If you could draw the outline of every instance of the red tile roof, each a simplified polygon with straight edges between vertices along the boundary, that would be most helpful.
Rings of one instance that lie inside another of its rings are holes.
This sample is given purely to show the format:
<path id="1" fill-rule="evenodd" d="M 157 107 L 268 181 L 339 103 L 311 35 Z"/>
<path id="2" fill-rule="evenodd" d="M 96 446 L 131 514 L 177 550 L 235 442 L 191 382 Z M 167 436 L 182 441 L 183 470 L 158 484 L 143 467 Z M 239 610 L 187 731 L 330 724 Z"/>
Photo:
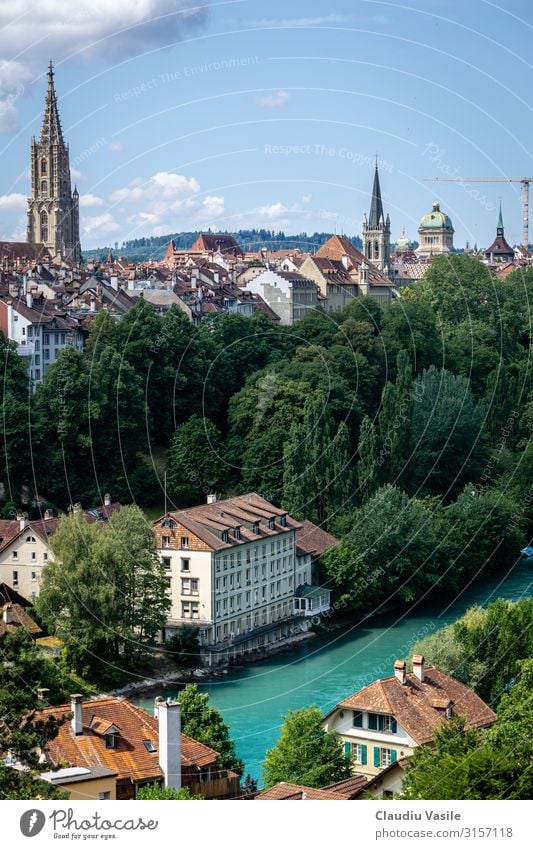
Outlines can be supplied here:
<path id="1" fill-rule="evenodd" d="M 24 629 L 34 636 L 42 634 L 42 629 L 29 615 L 21 605 L 9 603 L 0 607 L 0 638 L 9 632 L 13 632 L 20 628 Z M 11 622 L 4 622 L 4 612 L 8 608 L 11 612 Z"/>
<path id="2" fill-rule="evenodd" d="M 339 544 L 338 539 L 310 521 L 306 520 L 302 520 L 296 534 L 297 551 L 298 555 L 309 554 L 317 556 L 321 555 L 328 547 Z"/>
<path id="3" fill-rule="evenodd" d="M 119 778 L 130 778 L 134 780 L 161 778 L 162 773 L 159 763 L 158 740 L 158 720 L 147 712 L 121 697 L 106 697 L 82 702 L 83 734 L 74 736 L 69 720 L 60 725 L 58 736 L 47 745 L 47 756 L 54 765 L 65 761 L 72 765 L 85 767 L 102 766 L 116 771 Z M 181 753 L 182 767 L 202 767 L 215 764 L 219 753 L 182 733 L 181 738 Z M 70 704 L 36 710 L 31 716 L 32 720 L 45 719 L 50 716 L 60 719 L 71 712 Z M 104 736 L 106 724 L 114 725 L 120 729 L 116 737 L 116 748 L 107 749 Z M 143 740 L 151 740 L 156 751 L 148 752 Z"/>
<path id="4" fill-rule="evenodd" d="M 290 783 L 286 782 L 280 782 L 257 796 L 255 800 L 346 800 L 351 797 L 330 789 L 318 789 Z"/>
<path id="5" fill-rule="evenodd" d="M 350 708 L 393 715 L 398 722 L 419 745 L 431 742 L 445 717 L 444 708 L 452 701 L 454 714 L 466 716 L 466 727 L 470 728 L 490 726 L 495 720 L 497 715 L 470 688 L 434 667 L 426 667 L 423 683 L 412 673 L 406 676 L 406 684 L 402 684 L 395 676 L 376 681 L 339 703 L 336 708 Z"/>

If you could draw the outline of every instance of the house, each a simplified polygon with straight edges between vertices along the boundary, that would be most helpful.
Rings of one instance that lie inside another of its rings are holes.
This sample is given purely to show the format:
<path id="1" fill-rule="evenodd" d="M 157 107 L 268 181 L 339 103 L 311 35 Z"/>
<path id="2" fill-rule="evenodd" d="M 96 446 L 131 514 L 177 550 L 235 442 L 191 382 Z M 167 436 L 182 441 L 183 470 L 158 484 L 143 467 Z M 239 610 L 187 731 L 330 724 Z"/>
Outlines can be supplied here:
<path id="1" fill-rule="evenodd" d="M 357 771 L 372 778 L 394 763 L 413 754 L 416 747 L 433 743 L 436 732 L 443 722 L 457 715 L 465 716 L 467 729 L 489 727 L 496 719 L 495 713 L 467 686 L 432 666 L 426 667 L 423 655 L 415 655 L 413 659 L 413 673 L 407 673 L 405 661 L 395 661 L 393 676 L 375 681 L 342 701 L 325 716 L 323 721 L 324 729 L 336 732 L 344 742 L 346 753 L 352 757 Z"/>
<path id="2" fill-rule="evenodd" d="M 369 296 L 381 303 L 386 303 L 396 295 L 395 285 L 384 272 L 377 267 L 355 247 L 349 239 L 344 236 L 334 235 L 323 245 L 319 249 L 314 255 L 315 259 L 326 259 L 334 263 L 334 268 L 339 272 L 339 261 L 347 273 L 352 285 L 356 287 L 353 291 L 358 296 Z M 346 290 L 347 294 L 352 294 Z"/>
<path id="3" fill-rule="evenodd" d="M 283 800 L 327 800 L 332 801 L 347 800 L 351 797 L 330 789 L 322 789 L 312 788 L 287 782 L 279 782 L 279 783 L 257 795 L 255 800 L 274 800 L 278 801 Z"/>
<path id="4" fill-rule="evenodd" d="M 153 716 L 122 697 L 108 697 L 86 700 L 79 694 L 73 694 L 70 704 L 36 709 L 29 717 L 33 722 L 53 717 L 58 720 L 65 718 L 55 739 L 49 742 L 41 754 L 41 763 L 49 763 L 50 769 L 41 776 L 73 794 L 71 798 L 128 800 L 137 798 L 140 786 L 155 783 L 174 788 L 189 787 L 192 793 L 208 798 L 226 798 L 239 794 L 240 784 L 238 774 L 219 769 L 217 751 L 181 733 L 180 703 L 155 699 Z M 72 773 L 72 769 L 90 771 Z M 46 691 L 41 691 L 41 698 L 46 697 Z"/>
<path id="5" fill-rule="evenodd" d="M 279 317 L 281 325 L 292 325 L 297 321 L 305 317 L 309 311 L 316 309 L 320 305 L 316 282 L 300 273 L 267 269 L 247 281 L 245 290 L 260 296 Z"/>
<path id="6" fill-rule="evenodd" d="M 18 512 L 15 520 L 0 520 L 0 586 L 2 581 L 31 601 L 38 595 L 42 570 L 51 557 L 50 538 L 57 530 L 59 519 L 53 516 L 52 510 L 45 510 L 42 519 L 31 521 L 26 513 Z M 84 515 L 87 522 L 92 523 L 99 521 L 105 522 L 122 507 L 120 502 L 112 502 L 110 494 L 105 493 L 103 504 L 87 510 Z M 74 511 L 81 510 L 80 505 L 74 505 Z"/>
<path id="7" fill-rule="evenodd" d="M 42 636 L 42 629 L 31 617 L 21 605 L 8 602 L 0 607 L 0 641 L 6 634 L 15 632 L 21 627 L 35 638 Z"/>
<path id="8" fill-rule="evenodd" d="M 157 547 L 168 576 L 171 607 L 165 637 L 174 630 L 188 626 L 197 628 L 203 659 L 210 664 L 220 663 L 282 642 L 299 630 L 297 622 L 307 611 L 300 600 L 307 597 L 299 588 L 298 581 L 310 585 L 314 553 L 321 545 L 327 546 L 333 539 L 315 527 L 316 539 L 311 537 L 309 525 L 303 525 L 255 493 L 248 494 L 220 501 L 209 495 L 207 504 L 168 513 L 154 523 Z M 329 589 L 318 588 L 323 610 L 329 609 Z M 314 605 L 313 615 L 321 611 Z"/>

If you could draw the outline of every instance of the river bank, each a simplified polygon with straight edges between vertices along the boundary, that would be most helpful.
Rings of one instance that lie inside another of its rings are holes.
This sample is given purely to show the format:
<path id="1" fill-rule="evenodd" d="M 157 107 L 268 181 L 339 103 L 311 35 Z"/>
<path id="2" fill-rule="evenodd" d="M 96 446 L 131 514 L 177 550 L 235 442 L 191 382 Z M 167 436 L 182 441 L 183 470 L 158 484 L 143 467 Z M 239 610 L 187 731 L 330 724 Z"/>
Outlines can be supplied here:
<path id="1" fill-rule="evenodd" d="M 225 675 L 199 683 L 199 689 L 209 694 L 212 704 L 220 710 L 231 731 L 239 755 L 245 762 L 245 771 L 258 778 L 266 750 L 277 740 L 282 717 L 287 712 L 313 703 L 325 713 L 339 701 L 377 678 L 390 675 L 395 659 L 409 655 L 418 640 L 457 619 L 473 604 L 485 605 L 499 597 L 515 600 L 531 595 L 531 578 L 533 561 L 521 560 L 506 575 L 492 575 L 472 583 L 454 598 L 441 599 L 435 598 L 405 611 L 379 614 L 357 626 L 349 625 L 320 634 L 280 655 L 266 659 L 258 664 L 236 668 L 230 667 Z M 175 687 L 152 688 L 131 699 L 151 711 L 155 695 L 176 695 L 185 684 L 177 682 Z"/>

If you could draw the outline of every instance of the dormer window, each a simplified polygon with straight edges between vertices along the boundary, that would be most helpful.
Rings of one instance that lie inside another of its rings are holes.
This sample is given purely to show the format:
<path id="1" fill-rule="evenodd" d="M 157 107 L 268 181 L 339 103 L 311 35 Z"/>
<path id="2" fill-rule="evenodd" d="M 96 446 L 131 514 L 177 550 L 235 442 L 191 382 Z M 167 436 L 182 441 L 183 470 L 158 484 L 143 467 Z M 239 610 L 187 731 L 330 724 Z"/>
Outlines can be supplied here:
<path id="1" fill-rule="evenodd" d="M 27 536 L 25 540 L 28 543 L 35 543 L 36 541 L 36 540 L 34 536 Z"/>
<path id="2" fill-rule="evenodd" d="M 274 530 L 275 528 L 275 519 L 276 518 L 273 517 L 269 518 L 268 525 L 269 529 Z"/>
<path id="3" fill-rule="evenodd" d="M 241 530 L 241 528 L 240 527 L 236 527 L 234 530 L 234 535 L 235 539 L 240 540 L 242 539 Z"/>
<path id="4" fill-rule="evenodd" d="M 105 743 L 106 749 L 115 749 L 116 747 L 116 735 L 113 733 L 109 733 L 105 735 Z"/>
<path id="5" fill-rule="evenodd" d="M 258 535 L 260 531 L 259 528 L 259 522 L 255 522 L 253 525 L 253 533 L 257 535 Z"/>
<path id="6" fill-rule="evenodd" d="M 157 749 L 154 745 L 153 741 L 149 739 L 144 739 L 143 743 L 146 749 L 149 753 L 156 753 Z"/>
<path id="7" fill-rule="evenodd" d="M 449 704 L 446 708 L 445 712 L 445 716 L 447 720 L 451 719 L 453 716 L 453 705 Z"/>
<path id="8" fill-rule="evenodd" d="M 286 527 L 287 526 L 286 515 L 282 515 L 279 520 L 280 524 L 282 527 Z"/>
<path id="9" fill-rule="evenodd" d="M 222 532 L 222 541 L 226 543 L 228 543 L 229 540 L 228 531 L 226 530 Z"/>

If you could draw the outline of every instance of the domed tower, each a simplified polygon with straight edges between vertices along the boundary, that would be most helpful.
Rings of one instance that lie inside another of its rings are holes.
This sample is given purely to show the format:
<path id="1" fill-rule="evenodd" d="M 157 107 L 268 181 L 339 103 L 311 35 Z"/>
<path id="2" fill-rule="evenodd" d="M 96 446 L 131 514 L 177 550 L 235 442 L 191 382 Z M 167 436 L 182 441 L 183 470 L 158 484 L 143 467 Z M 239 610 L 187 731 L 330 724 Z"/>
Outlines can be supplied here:
<path id="1" fill-rule="evenodd" d="M 404 228 L 401 235 L 398 239 L 395 246 L 395 253 L 400 254 L 404 254 L 410 251 L 410 242 L 408 237 L 406 233 Z"/>
<path id="2" fill-rule="evenodd" d="M 417 255 L 422 258 L 426 258 L 432 255 L 448 254 L 454 252 L 453 239 L 454 229 L 451 220 L 448 215 L 441 211 L 439 202 L 435 202 L 431 211 L 421 218 L 418 230 L 419 236 L 419 246 L 416 251 Z"/>
<path id="3" fill-rule="evenodd" d="M 377 160 L 376 162 L 371 203 L 369 217 L 364 216 L 363 231 L 364 253 L 368 260 L 383 271 L 390 265 L 390 222 L 389 215 L 385 218 L 384 216 Z"/>
<path id="4" fill-rule="evenodd" d="M 28 201 L 27 241 L 31 243 L 45 244 L 54 255 L 60 252 L 62 256 L 75 262 L 79 262 L 81 258 L 79 234 L 79 197 L 76 189 L 72 194 L 71 184 L 68 146 L 64 142 L 57 104 L 52 63 L 50 62 L 48 73 L 48 85 L 42 126 L 39 140 L 32 138 L 31 149 L 31 197 Z"/>

